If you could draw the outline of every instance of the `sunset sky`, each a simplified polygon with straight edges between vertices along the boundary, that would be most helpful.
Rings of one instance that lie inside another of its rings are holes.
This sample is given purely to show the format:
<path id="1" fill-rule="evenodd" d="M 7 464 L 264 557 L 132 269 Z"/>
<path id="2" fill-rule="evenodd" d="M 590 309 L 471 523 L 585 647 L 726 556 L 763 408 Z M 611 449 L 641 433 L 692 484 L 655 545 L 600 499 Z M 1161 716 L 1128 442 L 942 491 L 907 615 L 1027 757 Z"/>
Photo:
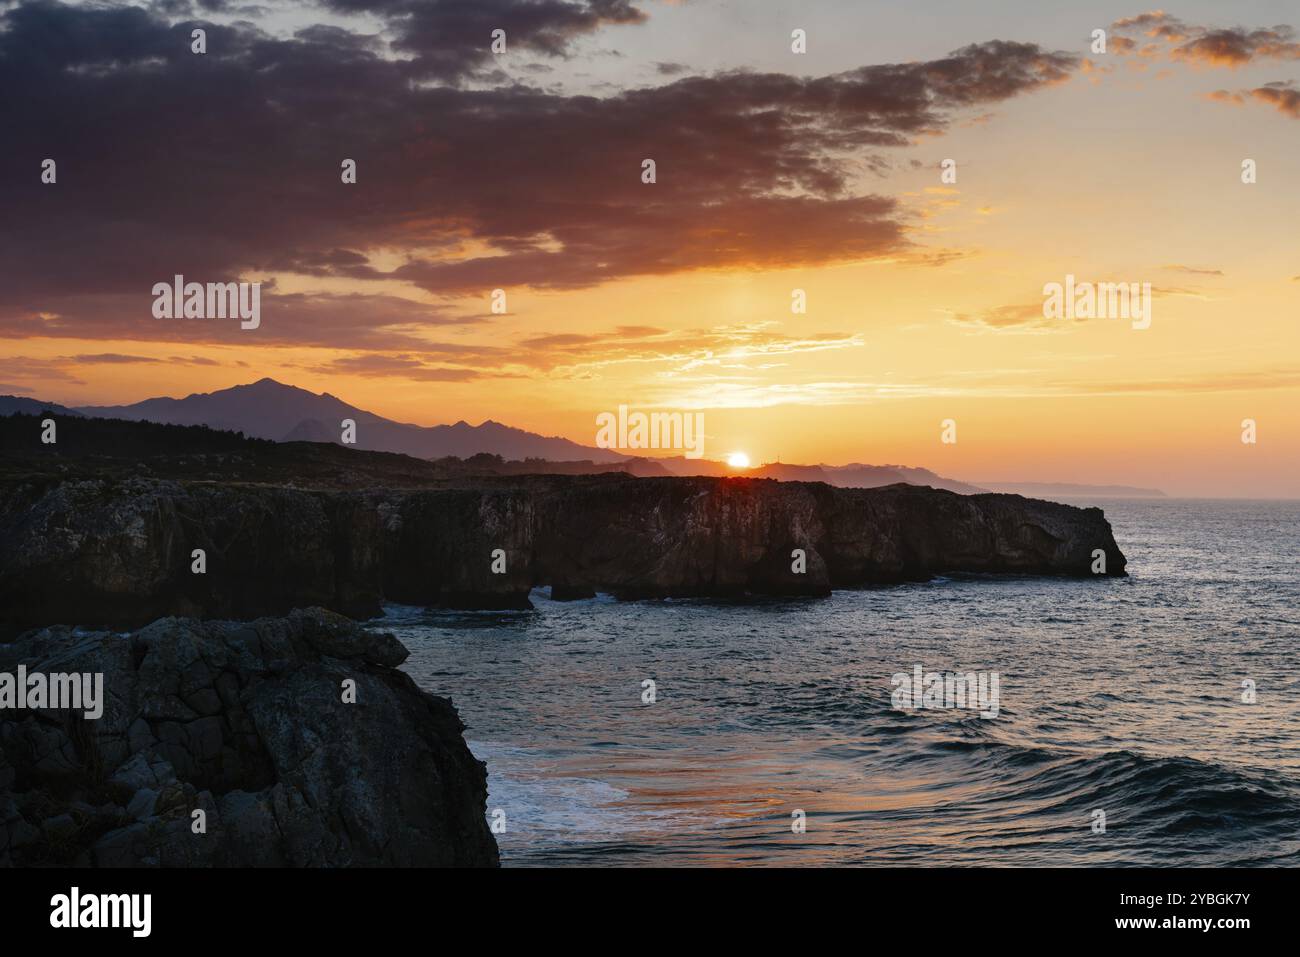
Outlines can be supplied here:
<path id="1" fill-rule="evenodd" d="M 1182 3 L 1161 13 L 1117 3 L 817 2 L 602 0 L 351 0 L 68 5 L 0 2 L 0 391 L 70 404 L 109 404 L 223 388 L 269 376 L 419 425 L 489 419 L 594 445 L 596 414 L 621 406 L 705 413 L 707 458 L 914 465 L 966 480 L 1145 484 L 1179 495 L 1300 497 L 1300 20 L 1295 2 Z M 151 287 L 180 273 L 189 281 L 263 281 L 261 328 L 241 331 L 237 320 L 155 320 Z M 1043 285 L 1077 279 L 1150 283 L 1155 301 L 1148 330 L 1118 319 L 1044 320 Z M 190 53 L 193 27 L 207 29 L 207 54 Z M 343 159 L 357 160 L 357 184 L 340 182 Z M 508 313 L 491 313 L 492 289 L 505 289 Z M 940 443 L 942 420 L 956 420 L 958 442 Z M 57 183 L 40 182 L 43 159 L 57 160 Z M 1258 422 L 1258 444 L 1240 441 L 1245 418 Z M 957 183 L 940 182 L 942 160 L 956 160 Z M 655 159 L 657 183 L 641 182 L 642 159 Z M 807 53 L 791 52 L 793 29 L 807 31 Z M 1093 30 L 1107 30 L 1107 53 L 1091 52 Z M 792 289 L 806 291 L 807 313 L 791 312 Z M 489 50 L 496 28 L 506 30 L 507 53 Z M 1244 159 L 1256 161 L 1257 183 L 1242 183 Z"/>

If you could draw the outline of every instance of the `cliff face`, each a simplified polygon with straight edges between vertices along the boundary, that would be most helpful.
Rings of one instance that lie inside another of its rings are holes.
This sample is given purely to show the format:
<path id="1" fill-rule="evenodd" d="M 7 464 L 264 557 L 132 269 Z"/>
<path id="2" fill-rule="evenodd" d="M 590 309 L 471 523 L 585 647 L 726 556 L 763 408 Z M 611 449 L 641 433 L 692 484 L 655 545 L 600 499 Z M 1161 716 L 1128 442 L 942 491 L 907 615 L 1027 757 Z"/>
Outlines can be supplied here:
<path id="1" fill-rule="evenodd" d="M 1125 560 L 1101 511 L 1001 495 L 963 496 L 930 488 L 901 485 L 875 489 L 834 488 L 820 483 L 790 483 L 737 479 L 640 479 L 633 488 L 625 482 L 555 490 L 539 512 L 534 549 L 534 583 L 588 586 L 626 596 L 740 594 L 824 594 L 833 589 L 928 578 L 941 573 L 972 572 L 1091 576 L 1093 549 L 1105 551 L 1107 575 L 1123 575 Z M 799 574 L 791 569 L 795 549 L 803 550 L 807 569 Z"/>
<path id="2" fill-rule="evenodd" d="M 377 614 L 381 600 L 478 608 L 526 607 L 531 587 L 551 584 L 557 597 L 579 597 L 600 589 L 624 597 L 761 594 L 826 594 L 830 589 L 918 579 L 954 572 L 1017 573 L 1092 577 L 1093 550 L 1105 552 L 1105 575 L 1123 575 L 1125 563 L 1102 512 L 1000 494 L 967 496 L 912 486 L 861 489 L 743 479 L 600 476 L 535 476 L 519 480 L 479 481 L 474 487 L 360 492 L 140 479 L 10 483 L 0 486 L 0 633 L 56 623 L 132 627 L 165 615 L 247 618 L 318 604 L 357 618 Z M 205 551 L 206 572 L 193 572 L 193 550 Z M 795 572 L 794 550 L 803 550 L 803 572 Z"/>
<path id="3" fill-rule="evenodd" d="M 0 607 L 5 623 L 22 628 L 59 622 L 87 626 L 135 627 L 166 615 L 243 618 L 284 613 L 295 607 L 319 605 L 356 617 L 368 617 L 377 607 L 380 581 L 378 525 L 374 509 L 358 511 L 356 496 L 319 495 L 290 488 L 196 484 L 134 480 L 117 483 L 87 480 L 58 483 L 46 489 L 23 485 L 7 488 L 0 503 Z M 195 549 L 204 551 L 205 572 L 194 573 Z"/>
<path id="4" fill-rule="evenodd" d="M 407 652 L 393 636 L 370 633 L 331 612 L 313 609 L 246 623 L 163 618 L 131 635 L 74 632 L 62 626 L 31 633 L 0 649 L 0 672 L 102 673 L 103 717 L 88 721 L 81 711 L 0 710 L 0 865 L 151 866 L 494 866 L 498 851 L 485 820 L 486 772 L 460 737 L 463 727 L 449 701 L 421 692 L 399 666 Z M 344 681 L 355 682 L 355 704 L 344 701 Z"/>

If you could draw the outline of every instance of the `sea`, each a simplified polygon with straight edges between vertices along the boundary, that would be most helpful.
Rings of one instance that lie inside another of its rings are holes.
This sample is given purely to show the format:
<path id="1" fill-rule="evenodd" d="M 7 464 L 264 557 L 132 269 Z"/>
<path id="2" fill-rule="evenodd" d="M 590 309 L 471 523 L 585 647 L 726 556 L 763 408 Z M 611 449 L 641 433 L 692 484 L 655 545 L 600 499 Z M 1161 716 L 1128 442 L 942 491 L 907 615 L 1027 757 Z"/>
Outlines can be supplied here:
<path id="1" fill-rule="evenodd" d="M 930 582 L 835 592 L 829 599 L 554 602 L 536 589 L 531 612 L 463 613 L 391 605 L 373 625 L 396 634 L 412 653 L 404 667 L 423 689 L 452 699 L 467 727 L 465 740 L 488 769 L 488 810 L 505 866 L 1297 866 L 1300 854 L 1300 502 L 1148 499 L 1071 502 L 1102 507 L 1128 560 L 1126 579 L 944 576 Z M 912 675 L 932 673 L 997 675 L 997 708 L 918 707 L 897 676 Z"/>

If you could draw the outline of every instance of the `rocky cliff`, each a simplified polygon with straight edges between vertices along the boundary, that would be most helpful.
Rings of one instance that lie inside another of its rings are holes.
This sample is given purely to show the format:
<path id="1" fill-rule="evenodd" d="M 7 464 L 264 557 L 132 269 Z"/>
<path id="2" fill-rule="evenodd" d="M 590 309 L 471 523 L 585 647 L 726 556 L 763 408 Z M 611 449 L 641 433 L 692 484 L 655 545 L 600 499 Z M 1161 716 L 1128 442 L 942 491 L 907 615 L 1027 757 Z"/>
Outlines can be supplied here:
<path id="1" fill-rule="evenodd" d="M 153 866 L 490 866 L 498 864 L 497 848 L 485 820 L 486 770 L 466 748 L 452 703 L 421 691 L 398 667 L 407 652 L 393 636 L 369 633 L 344 617 L 314 609 L 246 623 L 163 618 L 131 634 L 75 632 L 62 626 L 35 631 L 0 649 L 0 672 L 102 673 L 103 713 L 96 721 L 77 711 L 0 710 L 0 865 Z"/>
<path id="2" fill-rule="evenodd" d="M 733 478 L 639 478 L 601 475 L 476 479 L 467 485 L 366 491 L 158 479 L 18 479 L 0 483 L 0 635 L 58 622 L 96 627 L 134 627 L 165 615 L 250 618 L 318 604 L 357 618 L 377 614 L 381 600 L 478 608 L 526 607 L 531 587 L 550 584 L 556 597 L 579 597 L 603 590 L 625 598 L 757 594 L 826 594 L 829 590 L 966 572 L 1092 576 L 1096 549 L 1105 553 L 1104 575 L 1124 575 L 1125 560 L 1101 511 L 997 494 L 965 496 L 906 484 L 874 489 L 835 488 L 821 484 Z"/>

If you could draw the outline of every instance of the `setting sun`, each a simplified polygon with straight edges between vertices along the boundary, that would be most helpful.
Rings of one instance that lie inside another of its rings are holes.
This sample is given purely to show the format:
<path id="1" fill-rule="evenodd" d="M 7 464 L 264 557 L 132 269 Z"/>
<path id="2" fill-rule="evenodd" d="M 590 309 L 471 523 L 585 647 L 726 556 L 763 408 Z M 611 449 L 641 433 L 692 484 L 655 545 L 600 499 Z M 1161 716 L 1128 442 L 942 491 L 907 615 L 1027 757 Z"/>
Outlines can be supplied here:
<path id="1" fill-rule="evenodd" d="M 728 456 L 727 463 L 730 467 L 738 469 L 745 469 L 750 467 L 750 460 L 747 454 L 743 452 L 733 452 Z"/>

